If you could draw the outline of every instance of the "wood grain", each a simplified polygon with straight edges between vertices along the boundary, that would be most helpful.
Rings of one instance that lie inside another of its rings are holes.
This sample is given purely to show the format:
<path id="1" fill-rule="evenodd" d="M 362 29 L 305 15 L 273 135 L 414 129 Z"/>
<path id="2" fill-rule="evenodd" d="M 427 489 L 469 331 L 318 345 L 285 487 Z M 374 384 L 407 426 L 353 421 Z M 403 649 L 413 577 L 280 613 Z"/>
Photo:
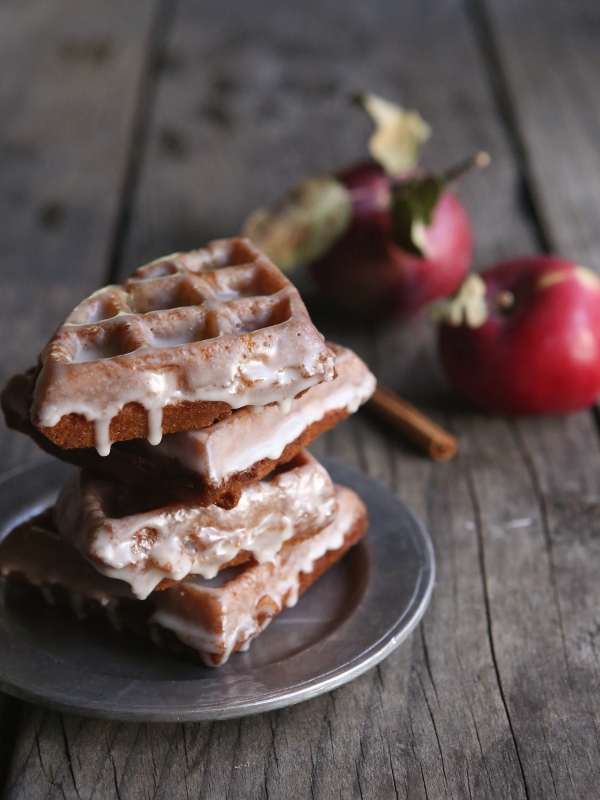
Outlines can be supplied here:
<path id="1" fill-rule="evenodd" d="M 318 440 L 312 448 L 361 467 L 396 491 L 427 522 L 437 551 L 438 573 L 433 601 L 417 634 L 383 663 L 348 686 L 295 707 L 238 721 L 185 725 L 139 725 L 96 722 L 26 706 L 7 782 L 9 798 L 165 797 L 366 798 L 594 797 L 598 786 L 598 658 L 599 604 L 597 513 L 600 494 L 600 451 L 595 420 L 589 412 L 562 419 L 508 421 L 478 415 L 450 396 L 435 361 L 432 327 L 425 321 L 375 327 L 334 315 L 323 301 L 309 297 L 311 314 L 327 335 L 359 351 L 381 379 L 459 436 L 460 456 L 449 464 L 433 464 L 381 425 L 360 414 Z M 368 127 L 342 100 L 347 89 L 368 88 L 418 107 L 435 128 L 425 161 L 440 168 L 482 147 L 493 153 L 492 168 L 460 188 L 476 227 L 478 265 L 548 244 L 591 264 L 597 256 L 593 140 L 599 106 L 592 68 L 599 56 L 590 52 L 595 11 L 581 0 L 569 6 L 516 3 L 376 0 L 369 4 L 310 1 L 301 5 L 180 0 L 156 87 L 156 102 L 140 166 L 139 192 L 131 192 L 131 229 L 121 226 L 113 263 L 122 273 L 162 253 L 197 246 L 213 236 L 234 233 L 247 212 L 310 171 L 327 170 L 361 154 Z M 26 350 L 27 333 L 15 332 L 14 359 Z M 37 30 L 31 19 L 18 17 L 23 31 Z M 16 250 L 15 265 L 29 263 Z M 576 47 L 590 57 L 588 69 Z"/>
<path id="2" fill-rule="evenodd" d="M 532 3 L 520 3 L 516 0 L 499 3 L 485 0 L 478 16 L 480 30 L 487 27 L 486 47 L 493 62 L 492 66 L 505 88 L 505 109 L 512 119 L 520 149 L 525 159 L 531 194 L 546 239 L 551 249 L 600 271 L 600 195 L 597 190 L 600 173 L 600 155 L 597 144 L 600 136 L 600 87 L 597 77 L 600 67 L 600 50 L 597 45 L 600 11 L 596 4 L 583 0 L 566 3 L 555 0 L 545 3 L 543 13 Z"/>
<path id="3" fill-rule="evenodd" d="M 298 707 L 238 722 L 176 726 L 110 725 L 29 709 L 11 772 L 13 796 L 23 796 L 37 783 L 47 787 L 47 775 L 66 796 L 162 794 L 168 790 L 178 796 L 326 797 L 467 796 L 470 789 L 486 797 L 524 794 L 521 769 L 499 687 L 490 641 L 478 540 L 466 468 L 448 470 L 428 462 L 380 427 L 360 418 L 348 422 L 318 443 L 318 448 L 363 467 L 396 489 L 426 519 L 434 535 L 440 568 L 436 595 L 420 634 L 380 666 L 351 685 Z M 524 246 L 531 245 L 531 226 L 514 205 L 519 179 L 482 75 L 467 18 L 460 7 L 437 4 L 429 14 L 418 2 L 397 6 L 382 0 L 368 10 L 315 3 L 299 12 L 266 3 L 258 20 L 255 11 L 239 9 L 233 23 L 218 6 L 181 3 L 166 54 L 167 68 L 160 83 L 131 235 L 122 261 L 124 271 L 163 252 L 197 245 L 209 237 L 234 232 L 247 212 L 307 172 L 329 169 L 363 152 L 366 125 L 343 102 L 343 92 L 361 84 L 415 104 L 436 126 L 437 134 L 428 151 L 429 162 L 441 167 L 482 146 L 494 151 L 494 167 L 487 177 L 502 188 L 491 197 L 481 177 L 465 186 L 464 197 L 476 214 L 482 258 L 490 259 L 507 251 L 506 231 Z M 439 377 L 432 363 L 431 330 L 427 324 L 382 327 L 374 338 L 369 328 L 331 318 L 329 310 L 313 300 L 311 310 L 325 332 L 358 349 L 376 368 L 381 378 L 439 415 L 432 398 L 440 395 Z M 458 83 L 451 93 L 435 85 L 451 69 Z M 439 43 L 429 59 L 419 57 L 423 39 Z M 458 33 L 451 44 L 444 35 L 449 26 Z"/>
<path id="4" fill-rule="evenodd" d="M 435 126 L 435 136 L 425 149 L 425 162 L 440 169 L 479 149 L 488 149 L 495 158 L 490 169 L 466 182 L 460 191 L 468 204 L 476 207 L 480 218 L 477 241 L 486 260 L 504 254 L 512 245 L 501 232 L 500 219 L 510 230 L 515 243 L 527 236 L 529 223 L 518 211 L 519 176 L 515 173 L 500 126 L 495 118 L 495 105 L 485 86 L 468 20 L 458 4 L 408 2 L 398 8 L 389 0 L 380 0 L 367 6 L 341 6 L 339 0 L 283 6 L 273 0 L 261 3 L 260 13 L 239 6 L 233 15 L 218 0 L 208 0 L 199 10 L 194 3 L 181 1 L 165 58 L 167 66 L 157 93 L 157 107 L 136 207 L 136 219 L 123 261 L 123 274 L 160 253 L 194 247 L 213 237 L 235 233 L 250 210 L 274 198 L 308 173 L 328 172 L 353 159 L 364 157 L 369 125 L 365 117 L 347 102 L 348 93 L 358 86 L 375 87 L 380 93 L 418 107 Z M 444 44 L 444 25 L 452 25 L 453 38 Z M 423 42 L 436 42 L 427 58 L 423 58 Z M 443 83 L 446 73 L 457 77 L 450 86 Z"/>
<path id="5" fill-rule="evenodd" d="M 0 84 L 0 113 L 3 121 L 0 145 L 0 240 L 2 244 L 2 269 L 0 273 L 0 335 L 3 344 L 0 365 L 0 382 L 17 370 L 30 366 L 58 323 L 79 300 L 102 284 L 107 274 L 130 152 L 130 143 L 145 73 L 148 38 L 152 21 L 152 4 L 142 9 L 135 2 L 80 5 L 72 0 L 28 1 L 23 3 L 11 2 L 0 6 L 0 63 L 4 74 L 11 77 Z M 25 438 L 2 430 L 3 468 L 32 457 L 36 451 Z"/>
<path id="6" fill-rule="evenodd" d="M 102 284 L 108 270 L 111 249 L 130 152 L 130 141 L 138 108 L 153 15 L 151 3 L 143 7 L 133 1 L 81 4 L 71 0 L 5 2 L 0 5 L 0 73 L 7 79 L 0 81 L 0 116 L 3 125 L 0 140 L 0 236 L 3 263 L 0 272 L 0 380 L 2 384 L 12 372 L 32 364 L 55 326 L 81 298 Z M 19 705 L 9 700 L 0 700 L 0 792 L 17 734 Z M 3 424 L 0 432 L 1 466 L 2 470 L 37 456 L 36 449 L 27 438 L 5 430 Z"/>
<path id="7" fill-rule="evenodd" d="M 485 577 L 491 639 L 504 701 L 515 738 L 530 797 L 590 796 L 598 780 L 597 769 L 598 736 L 588 698 L 589 680 L 569 669 L 568 660 L 572 645 L 566 644 L 562 621 L 561 597 L 556 585 L 556 572 L 565 569 L 564 560 L 573 560 L 568 548 L 560 554 L 553 549 L 531 452 L 541 452 L 547 435 L 558 448 L 552 450 L 552 458 L 562 474 L 567 474 L 568 454 L 563 437 L 553 431 L 554 424 L 560 429 L 560 421 L 547 421 L 539 437 L 530 426 L 528 448 L 524 447 L 518 427 L 499 420 L 482 428 L 474 419 L 464 423 L 463 441 L 471 453 L 473 502 L 478 510 L 477 526 L 480 538 L 482 570 Z M 572 581 L 569 588 L 582 599 L 589 596 L 588 588 Z M 587 414 L 588 435 L 596 436 Z M 582 421 L 580 433 L 586 428 Z"/>
<path id="8" fill-rule="evenodd" d="M 595 418 L 583 413 L 564 420 L 522 421 L 503 431 L 504 444 L 522 465 L 505 478 L 505 491 L 514 499 L 529 482 L 528 499 L 521 497 L 522 521 L 531 520 L 516 536 L 499 527 L 489 538 L 485 550 L 490 562 L 497 560 L 500 542 L 510 536 L 515 562 L 504 566 L 500 603 L 503 635 L 509 662 L 503 668 L 509 709 L 532 796 L 594 796 L 598 779 L 598 698 L 594 687 L 598 668 L 595 646 L 598 624 L 596 517 L 598 498 L 598 433 Z M 600 194 L 600 160 L 597 147 L 600 95 L 597 82 L 598 50 L 595 43 L 600 17 L 597 8 L 585 2 L 545 4 L 543 15 L 525 4 L 485 2 L 476 15 L 479 35 L 487 46 L 491 69 L 503 91 L 502 103 L 507 123 L 513 125 L 514 142 L 525 164 L 531 198 L 544 241 L 550 249 L 600 270 Z M 498 479 L 494 473 L 492 496 L 487 486 L 485 495 L 497 503 Z M 553 663 L 553 670 L 538 671 L 541 660 Z M 478 469 L 474 483 L 486 480 Z M 512 662 L 517 650 L 518 671 Z M 512 592 L 515 603 L 507 602 Z"/>

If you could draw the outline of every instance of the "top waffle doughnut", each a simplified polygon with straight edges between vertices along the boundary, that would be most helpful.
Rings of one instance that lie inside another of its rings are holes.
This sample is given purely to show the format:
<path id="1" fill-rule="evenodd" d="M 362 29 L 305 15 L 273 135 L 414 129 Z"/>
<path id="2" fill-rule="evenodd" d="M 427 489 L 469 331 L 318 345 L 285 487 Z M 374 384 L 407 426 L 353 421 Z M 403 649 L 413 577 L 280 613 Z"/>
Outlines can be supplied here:
<path id="1" fill-rule="evenodd" d="M 290 401 L 313 385 L 334 377 L 334 357 L 313 325 L 298 292 L 280 271 L 246 239 L 212 241 L 205 249 L 165 257 L 139 269 L 119 286 L 108 286 L 83 301 L 60 326 L 41 355 L 31 414 L 33 424 L 57 445 L 65 449 L 95 446 L 101 454 L 108 454 L 111 442 L 146 437 L 153 443 L 159 442 L 163 433 L 201 428 L 241 407 L 280 403 L 284 411 Z"/>

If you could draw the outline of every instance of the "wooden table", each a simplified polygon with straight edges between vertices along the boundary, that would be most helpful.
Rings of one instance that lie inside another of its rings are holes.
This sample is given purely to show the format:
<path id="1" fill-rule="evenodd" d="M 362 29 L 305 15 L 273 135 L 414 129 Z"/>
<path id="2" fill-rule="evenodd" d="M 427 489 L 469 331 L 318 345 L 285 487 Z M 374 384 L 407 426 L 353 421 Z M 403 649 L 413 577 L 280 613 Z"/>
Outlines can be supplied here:
<path id="1" fill-rule="evenodd" d="M 1 380 L 31 363 L 50 332 L 77 301 L 104 283 L 161 254 L 235 233 L 248 210 L 274 197 L 304 174 L 326 171 L 363 154 L 369 123 L 344 100 L 348 90 L 365 87 L 418 108 L 435 129 L 424 160 L 441 168 L 482 147 L 494 156 L 491 169 L 466 181 L 461 193 L 475 223 L 478 265 L 520 253 L 553 250 L 600 270 L 600 10 L 594 0 L 371 0 L 367 3 L 324 0 L 241 2 L 237 0 L 103 0 L 3 0 L 0 4 L 0 215 Z M 460 456 L 448 464 L 434 464 L 362 413 L 326 436 L 315 447 L 361 467 L 394 489 L 427 523 L 437 551 L 438 575 L 433 601 L 416 634 L 383 663 L 348 686 L 287 710 L 220 724 L 143 725 L 100 722 L 51 712 L 5 697 L 0 700 L 0 784 L 9 798 L 405 798 L 600 797 L 600 451 L 596 411 L 534 421 L 486 417 L 463 407 L 444 386 L 436 366 L 431 325 L 426 321 L 377 327 L 338 321 L 317 302 L 314 317 L 323 330 L 363 355 L 380 378 L 447 425 L 460 439 Z M 1 467 L 5 469 L 38 456 L 29 440 L 2 429 Z"/>

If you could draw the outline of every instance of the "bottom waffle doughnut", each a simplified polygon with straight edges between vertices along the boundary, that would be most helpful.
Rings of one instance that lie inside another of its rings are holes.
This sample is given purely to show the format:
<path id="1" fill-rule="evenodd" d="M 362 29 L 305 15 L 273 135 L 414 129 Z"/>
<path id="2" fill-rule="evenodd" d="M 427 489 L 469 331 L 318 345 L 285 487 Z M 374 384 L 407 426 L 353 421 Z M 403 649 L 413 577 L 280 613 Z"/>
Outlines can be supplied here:
<path id="1" fill-rule="evenodd" d="M 300 542 L 287 542 L 272 562 L 263 564 L 252 562 L 225 571 L 212 581 L 189 579 L 164 591 L 151 594 L 147 600 L 137 600 L 125 582 L 100 575 L 71 545 L 58 538 L 50 513 L 46 512 L 16 527 L 0 545 L 0 574 L 10 582 L 21 582 L 41 590 L 48 602 L 69 602 L 78 615 L 84 617 L 102 616 L 118 628 L 144 634 L 159 644 L 197 654 L 208 666 L 220 666 L 235 651 L 247 648 L 249 644 L 283 608 L 292 606 L 306 589 L 361 539 L 367 528 L 367 516 L 365 506 L 353 491 L 336 486 L 338 510 L 335 520 L 316 534 Z"/>

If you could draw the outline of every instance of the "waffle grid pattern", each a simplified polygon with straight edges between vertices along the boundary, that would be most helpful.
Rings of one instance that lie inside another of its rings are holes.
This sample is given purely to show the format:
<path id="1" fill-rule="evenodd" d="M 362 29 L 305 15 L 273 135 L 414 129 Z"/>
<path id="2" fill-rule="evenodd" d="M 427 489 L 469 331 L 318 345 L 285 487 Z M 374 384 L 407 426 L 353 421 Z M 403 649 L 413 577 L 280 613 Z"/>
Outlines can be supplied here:
<path id="1" fill-rule="evenodd" d="M 166 257 L 139 269 L 120 286 L 107 286 L 81 303 L 71 314 L 47 351 L 46 357 L 64 364 L 76 364 L 118 357 L 142 349 L 157 351 L 174 346 L 202 342 L 228 335 L 250 333 L 285 322 L 293 315 L 289 281 L 248 243 L 239 240 L 232 247 L 216 242 L 203 251 Z"/>
<path id="2" fill-rule="evenodd" d="M 205 249 L 162 258 L 138 270 L 120 285 L 106 287 L 80 303 L 55 333 L 42 354 L 39 373 L 36 377 L 31 415 L 33 424 L 61 448 L 96 446 L 105 455 L 111 442 L 147 436 L 154 445 L 166 433 L 202 427 L 244 405 L 262 406 L 274 402 L 284 404 L 316 383 L 334 378 L 334 356 L 311 321 L 299 293 L 286 277 L 246 239 L 212 241 Z"/>

